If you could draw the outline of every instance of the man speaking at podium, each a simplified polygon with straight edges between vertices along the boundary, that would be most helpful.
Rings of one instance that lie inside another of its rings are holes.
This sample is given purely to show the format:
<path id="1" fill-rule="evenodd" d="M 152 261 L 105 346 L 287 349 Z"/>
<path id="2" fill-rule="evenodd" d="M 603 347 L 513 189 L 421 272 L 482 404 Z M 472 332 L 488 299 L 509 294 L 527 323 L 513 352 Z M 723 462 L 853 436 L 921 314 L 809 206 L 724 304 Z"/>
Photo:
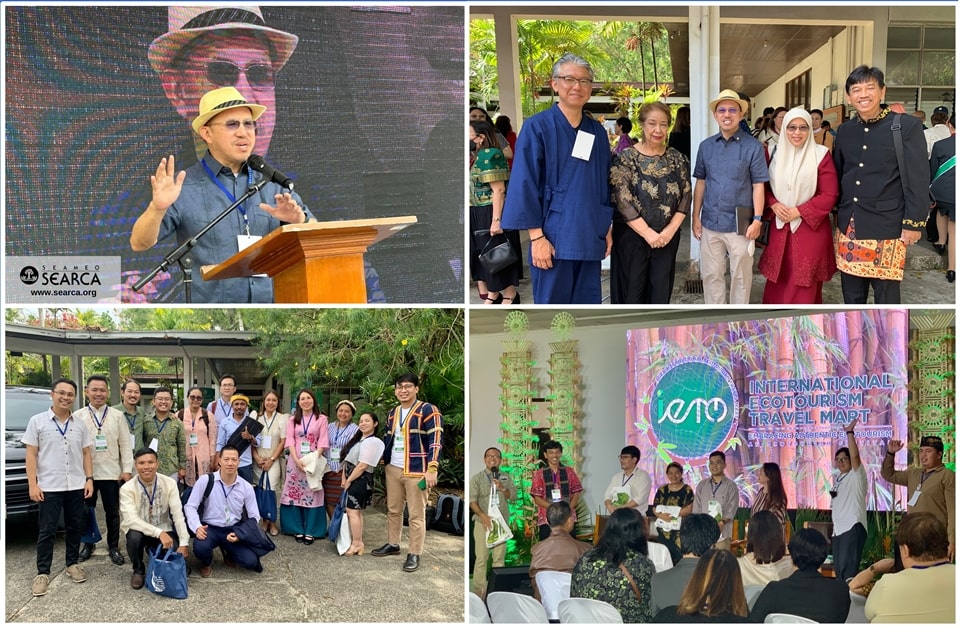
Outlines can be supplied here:
<path id="1" fill-rule="evenodd" d="M 254 151 L 257 134 L 257 121 L 268 108 L 250 102 L 234 87 L 222 87 L 208 92 L 200 99 L 198 116 L 192 122 L 193 128 L 206 145 L 207 151 L 197 163 L 177 174 L 173 155 L 161 160 L 151 180 L 152 200 L 133 226 L 130 242 L 133 251 L 144 251 L 154 246 L 157 242 L 175 233 L 179 245 L 191 238 L 265 176 L 246 163 Z M 277 173 L 254 195 L 202 237 L 188 254 L 193 260 L 192 274 L 193 278 L 192 301 L 198 303 L 273 303 L 273 287 L 271 278 L 262 276 L 203 281 L 200 270 L 202 266 L 220 263 L 282 225 L 303 223 L 313 218 L 300 197 L 274 181 L 283 177 Z"/>

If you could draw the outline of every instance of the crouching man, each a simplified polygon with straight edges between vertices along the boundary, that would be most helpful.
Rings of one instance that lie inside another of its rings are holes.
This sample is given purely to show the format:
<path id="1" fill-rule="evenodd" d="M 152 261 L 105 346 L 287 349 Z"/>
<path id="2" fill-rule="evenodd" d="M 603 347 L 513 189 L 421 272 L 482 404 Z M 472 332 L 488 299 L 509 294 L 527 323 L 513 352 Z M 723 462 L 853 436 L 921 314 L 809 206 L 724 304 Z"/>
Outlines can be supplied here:
<path id="1" fill-rule="evenodd" d="M 120 530 L 125 535 L 127 551 L 133 566 L 130 585 L 134 590 L 143 588 L 145 581 L 144 552 L 160 545 L 165 549 L 176 547 L 176 551 L 187 557 L 188 532 L 176 482 L 170 477 L 158 474 L 158 455 L 150 448 L 141 448 L 135 453 L 134 464 L 137 476 L 126 482 L 120 489 Z"/>
<path id="2" fill-rule="evenodd" d="M 256 501 L 253 485 L 238 476 L 240 455 L 236 447 L 225 445 L 220 452 L 220 469 L 212 474 L 199 477 L 184 508 L 188 526 L 196 536 L 193 551 L 200 564 L 200 577 L 209 577 L 212 573 L 213 550 L 219 547 L 223 553 L 224 562 L 228 567 L 237 566 L 258 572 L 263 570 L 259 557 L 275 548 L 271 541 L 258 532 L 260 516 Z M 215 484 L 208 490 L 210 480 Z M 247 517 L 243 517 L 244 509 Z"/>

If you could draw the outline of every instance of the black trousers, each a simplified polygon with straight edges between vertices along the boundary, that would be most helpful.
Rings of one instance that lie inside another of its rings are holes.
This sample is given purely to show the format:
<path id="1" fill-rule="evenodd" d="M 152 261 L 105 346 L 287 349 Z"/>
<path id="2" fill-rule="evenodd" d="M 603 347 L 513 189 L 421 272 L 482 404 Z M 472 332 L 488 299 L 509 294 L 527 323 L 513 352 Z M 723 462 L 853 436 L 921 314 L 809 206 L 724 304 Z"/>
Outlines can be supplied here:
<path id="1" fill-rule="evenodd" d="M 254 468 L 252 464 L 241 467 L 238 467 L 238 476 L 246 480 L 250 484 L 255 486 L 257 484 L 254 473 Z"/>
<path id="2" fill-rule="evenodd" d="M 867 532 L 861 523 L 857 523 L 847 532 L 832 537 L 833 564 L 836 578 L 842 581 L 852 578 L 860 571 L 859 567 L 867 536 Z"/>
<path id="3" fill-rule="evenodd" d="M 93 495 L 85 500 L 86 506 L 96 508 L 98 495 L 102 496 L 102 501 L 105 514 L 107 531 L 107 541 L 109 549 L 118 549 L 120 537 L 120 511 L 119 495 L 120 485 L 117 480 L 94 480 Z"/>
<path id="4" fill-rule="evenodd" d="M 874 304 L 901 304 L 900 288 L 901 282 L 899 281 L 860 277 L 841 272 L 841 286 L 844 304 L 866 304 L 870 286 L 874 287 Z"/>
<path id="5" fill-rule="evenodd" d="M 127 553 L 130 558 L 133 568 L 133 572 L 141 575 L 145 574 L 145 568 L 144 555 L 147 550 L 153 551 L 157 546 L 161 545 L 160 538 L 147 536 L 139 531 L 133 530 L 129 530 L 126 534 L 126 541 Z M 176 531 L 168 531 L 168 533 L 173 539 L 173 545 L 174 549 L 179 548 L 179 539 Z"/>
<path id="6" fill-rule="evenodd" d="M 85 511 L 83 489 L 58 492 L 44 491 L 44 500 L 39 503 L 38 521 L 39 531 L 37 543 L 37 574 L 50 574 L 57 528 L 61 512 L 63 513 L 65 528 L 65 566 L 70 566 L 78 563 L 80 540 L 85 522 Z"/>

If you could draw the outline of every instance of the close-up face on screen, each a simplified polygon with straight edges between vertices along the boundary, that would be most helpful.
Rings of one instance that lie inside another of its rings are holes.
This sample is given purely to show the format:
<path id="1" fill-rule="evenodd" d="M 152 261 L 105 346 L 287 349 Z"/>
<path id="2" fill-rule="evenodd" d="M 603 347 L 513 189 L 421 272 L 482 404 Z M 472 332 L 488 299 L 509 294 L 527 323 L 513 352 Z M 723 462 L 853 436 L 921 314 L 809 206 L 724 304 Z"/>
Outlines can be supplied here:
<path id="1" fill-rule="evenodd" d="M 299 6 L 177 7 L 131 5 L 95 7 L 61 6 L 7 7 L 5 51 L 6 87 L 6 256 L 120 256 L 126 284 L 155 267 L 177 244 L 179 236 L 167 236 L 142 253 L 131 249 L 131 230 L 152 199 L 151 178 L 163 157 L 174 156 L 176 172 L 198 163 L 207 146 L 191 128 L 205 92 L 233 86 L 247 102 L 266 108 L 246 134 L 256 138 L 242 149 L 260 156 L 291 179 L 305 208 L 318 222 L 415 216 L 417 222 L 373 246 L 364 257 L 368 300 L 400 303 L 459 302 L 462 298 L 463 218 L 463 84 L 464 12 L 462 7 Z M 184 301 L 180 270 L 175 264 L 130 301 L 176 303 Z"/>

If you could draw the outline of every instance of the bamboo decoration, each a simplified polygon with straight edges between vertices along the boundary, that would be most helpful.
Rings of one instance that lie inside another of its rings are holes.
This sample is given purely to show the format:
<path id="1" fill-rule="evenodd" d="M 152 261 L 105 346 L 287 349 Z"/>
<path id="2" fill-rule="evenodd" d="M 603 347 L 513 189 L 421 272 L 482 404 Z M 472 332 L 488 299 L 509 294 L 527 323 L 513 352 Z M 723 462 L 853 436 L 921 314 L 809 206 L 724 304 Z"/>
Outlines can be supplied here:
<path id="1" fill-rule="evenodd" d="M 910 345 L 911 359 L 910 363 L 911 377 L 908 408 L 908 423 L 910 430 L 907 444 L 912 458 L 916 461 L 921 437 L 928 435 L 940 435 L 944 444 L 944 464 L 955 470 L 956 457 L 955 400 L 955 328 L 950 326 L 953 321 L 953 312 L 931 312 L 911 317 L 915 329 L 911 330 Z"/>
<path id="2" fill-rule="evenodd" d="M 549 375 L 551 394 L 546 397 L 550 403 L 551 437 L 563 445 L 565 464 L 569 464 L 580 476 L 582 467 L 580 434 L 581 428 L 581 365 L 578 352 L 579 341 L 570 339 L 575 323 L 573 316 L 566 312 L 560 312 L 554 318 L 551 325 L 556 341 L 550 343 L 551 351 Z"/>
<path id="3" fill-rule="evenodd" d="M 535 362 L 532 358 L 532 342 L 525 337 L 528 329 L 528 320 L 525 312 L 517 310 L 509 312 L 505 320 L 505 329 L 510 335 L 510 339 L 503 341 L 504 349 L 500 362 L 501 435 L 499 442 L 502 448 L 503 460 L 501 471 L 509 475 L 517 488 L 517 498 L 510 503 L 511 516 L 510 527 L 530 535 L 536 527 L 536 508 L 530 495 L 533 471 L 537 468 L 538 454 L 538 445 L 532 431 L 533 424 L 532 417 L 534 407 L 531 402 L 535 394 L 533 387 L 533 369 Z"/>

